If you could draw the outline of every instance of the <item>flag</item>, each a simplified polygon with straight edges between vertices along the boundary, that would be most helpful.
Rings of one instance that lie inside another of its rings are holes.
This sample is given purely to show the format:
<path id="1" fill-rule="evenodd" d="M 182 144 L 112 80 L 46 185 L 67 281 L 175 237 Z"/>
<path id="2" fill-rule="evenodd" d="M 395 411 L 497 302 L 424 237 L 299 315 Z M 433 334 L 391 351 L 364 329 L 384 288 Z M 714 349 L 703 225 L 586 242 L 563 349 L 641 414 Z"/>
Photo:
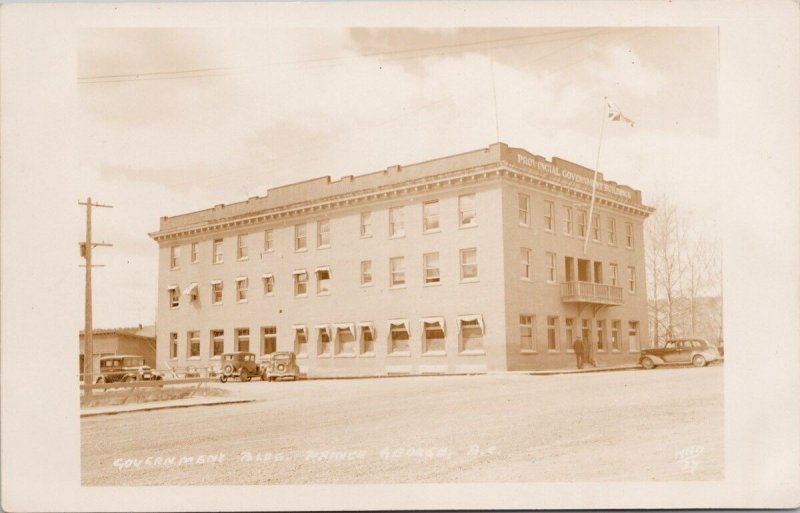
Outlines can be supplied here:
<path id="1" fill-rule="evenodd" d="M 610 102 L 607 102 L 607 115 L 609 121 L 623 121 L 629 123 L 632 128 L 634 125 L 634 121 L 624 116 L 621 110 L 617 106 Z"/>

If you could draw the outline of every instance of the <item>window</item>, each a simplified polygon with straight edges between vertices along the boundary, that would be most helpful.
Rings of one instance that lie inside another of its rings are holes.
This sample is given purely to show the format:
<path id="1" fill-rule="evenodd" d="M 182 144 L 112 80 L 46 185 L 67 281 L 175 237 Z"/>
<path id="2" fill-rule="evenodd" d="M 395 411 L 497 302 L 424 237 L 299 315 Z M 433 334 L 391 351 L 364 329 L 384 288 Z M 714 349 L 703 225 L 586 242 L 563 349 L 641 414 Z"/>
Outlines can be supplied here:
<path id="1" fill-rule="evenodd" d="M 371 323 L 360 324 L 361 344 L 361 354 L 374 354 L 374 342 L 375 338 L 374 333 L 374 329 Z"/>
<path id="2" fill-rule="evenodd" d="M 462 316 L 458 318 L 460 335 L 459 338 L 460 346 L 459 348 L 460 352 L 483 352 L 483 341 L 484 331 L 483 322 L 481 316 L 472 315 L 474 316 Z"/>
<path id="3" fill-rule="evenodd" d="M 437 251 L 432 253 L 427 253 L 423 255 L 423 264 L 424 284 L 436 284 L 440 283 L 439 254 Z"/>
<path id="4" fill-rule="evenodd" d="M 601 261 L 593 261 L 593 267 L 594 273 L 593 271 L 594 282 L 601 284 L 603 283 L 603 265 Z"/>
<path id="5" fill-rule="evenodd" d="M 212 304 L 222 304 L 222 298 L 223 284 L 221 280 L 216 280 L 211 283 L 211 300 Z"/>
<path id="6" fill-rule="evenodd" d="M 525 194 L 518 194 L 518 216 L 519 224 L 523 226 L 529 226 L 530 222 L 530 196 Z"/>
<path id="7" fill-rule="evenodd" d="M 264 232 L 264 252 L 270 252 L 274 250 L 274 234 L 272 229 L 266 229 Z"/>
<path id="8" fill-rule="evenodd" d="M 405 274 L 404 257 L 395 257 L 390 259 L 390 286 L 405 286 Z"/>
<path id="9" fill-rule="evenodd" d="M 423 335 L 423 353 L 445 353 L 445 333 L 444 320 L 441 318 L 433 318 L 431 319 L 423 319 L 421 320 Z"/>
<path id="10" fill-rule="evenodd" d="M 223 263 L 224 259 L 223 248 L 223 239 L 213 239 L 213 264 L 219 264 Z"/>
<path id="11" fill-rule="evenodd" d="M 364 286 L 371 285 L 373 281 L 372 272 L 372 260 L 361 261 L 361 285 Z"/>
<path id="12" fill-rule="evenodd" d="M 224 351 L 224 330 L 210 330 L 211 346 L 211 356 L 213 357 L 221 355 Z"/>
<path id="13" fill-rule="evenodd" d="M 555 223 L 554 215 L 555 215 L 554 211 L 555 207 L 553 202 L 546 200 L 544 203 L 544 226 L 546 231 L 550 232 L 554 231 Z"/>
<path id="14" fill-rule="evenodd" d="M 360 237 L 371 237 L 372 235 L 371 212 L 363 212 L 360 216 Z"/>
<path id="15" fill-rule="evenodd" d="M 340 355 L 356 355 L 356 342 L 354 330 L 354 326 L 351 323 L 346 325 L 337 325 L 336 330 L 336 343 L 335 354 Z"/>
<path id="16" fill-rule="evenodd" d="M 591 344 L 591 327 L 589 319 L 581 319 L 581 338 L 585 344 Z"/>
<path id="17" fill-rule="evenodd" d="M 293 273 L 294 281 L 294 296 L 305 296 L 307 293 L 307 287 L 308 275 L 305 270 L 298 270 Z"/>
<path id="18" fill-rule="evenodd" d="M 610 338 L 611 346 L 612 351 L 620 351 L 620 344 L 621 320 L 612 320 L 611 327 L 611 340 Z"/>
<path id="19" fill-rule="evenodd" d="M 601 241 L 601 224 L 600 214 L 594 214 L 592 224 L 592 241 Z"/>
<path id="20" fill-rule="evenodd" d="M 616 222 L 615 218 L 608 217 L 608 243 L 612 245 L 616 245 L 617 241 L 616 234 Z"/>
<path id="21" fill-rule="evenodd" d="M 389 321 L 390 334 L 389 335 L 389 354 L 408 354 L 410 350 L 409 342 L 410 338 L 407 320 L 400 320 L 398 321 Z"/>
<path id="22" fill-rule="evenodd" d="M 628 287 L 629 293 L 634 294 L 636 291 L 636 278 L 635 267 L 629 266 L 628 269 Z"/>
<path id="23" fill-rule="evenodd" d="M 247 302 L 247 295 L 249 284 L 248 278 L 241 277 L 236 279 L 236 286 L 237 302 Z"/>
<path id="24" fill-rule="evenodd" d="M 200 354 L 200 335 L 199 331 L 190 331 L 187 333 L 188 347 L 188 358 L 199 358 Z"/>
<path id="25" fill-rule="evenodd" d="M 244 260 L 248 259 L 248 254 L 247 235 L 237 235 L 237 260 Z"/>
<path id="26" fill-rule="evenodd" d="M 527 248 L 520 248 L 521 278 L 525 280 L 530 280 L 532 276 L 531 275 L 531 249 Z"/>
<path id="27" fill-rule="evenodd" d="M 476 226 L 476 216 L 475 195 L 472 194 L 459 196 L 459 226 Z"/>
<path id="28" fill-rule="evenodd" d="M 317 350 L 317 356 L 331 356 L 331 334 L 330 327 L 326 325 L 323 326 L 317 326 L 318 339 Z"/>
<path id="29" fill-rule="evenodd" d="M 197 242 L 193 242 L 192 244 L 191 242 L 191 262 L 194 263 L 198 263 L 199 261 L 199 245 Z"/>
<path id="30" fill-rule="evenodd" d="M 625 222 L 625 234 L 626 248 L 633 249 L 634 245 L 633 224 Z"/>
<path id="31" fill-rule="evenodd" d="M 574 336 L 575 318 L 565 318 L 565 342 L 567 346 L 567 350 L 572 350 L 574 340 Z"/>
<path id="32" fill-rule="evenodd" d="M 264 355 L 275 353 L 277 349 L 277 330 L 275 326 L 266 326 L 261 328 L 261 338 L 262 342 L 261 347 L 261 354 Z"/>
<path id="33" fill-rule="evenodd" d="M 597 347 L 598 351 L 606 351 L 605 338 L 606 324 L 606 320 L 596 320 L 596 333 Z"/>
<path id="34" fill-rule="evenodd" d="M 423 232 L 437 231 L 440 227 L 439 220 L 439 200 L 434 200 L 423 203 Z"/>
<path id="35" fill-rule="evenodd" d="M 557 279 L 556 254 L 548 251 L 545 255 L 546 275 L 546 281 L 549 283 L 555 283 Z"/>
<path id="36" fill-rule="evenodd" d="M 618 286 L 618 265 L 615 263 L 610 263 L 609 266 L 610 281 L 610 285 L 614 286 Z"/>
<path id="37" fill-rule="evenodd" d="M 249 328 L 239 328 L 235 330 L 236 351 L 240 351 L 249 352 L 249 344 L 250 332 Z"/>
<path id="38" fill-rule="evenodd" d="M 168 288 L 169 300 L 170 308 L 177 308 L 179 305 L 179 300 L 180 292 L 177 286 L 171 286 Z"/>
<path id="39" fill-rule="evenodd" d="M 294 344 L 295 353 L 296 353 L 298 357 L 307 357 L 307 331 L 305 326 L 296 326 L 293 328 L 295 333 Z"/>
<path id="40" fill-rule="evenodd" d="M 520 315 L 519 319 L 520 329 L 520 347 L 521 351 L 535 351 L 535 340 L 534 321 L 535 317 L 532 315 Z"/>
<path id="41" fill-rule="evenodd" d="M 404 224 L 404 214 L 403 207 L 395 207 L 389 209 L 389 220 L 390 224 L 389 229 L 389 237 L 401 237 L 405 235 Z"/>
<path id="42" fill-rule="evenodd" d="M 179 267 L 180 263 L 180 246 L 174 246 L 170 248 L 170 268 L 175 269 Z"/>
<path id="43" fill-rule="evenodd" d="M 170 359 L 177 359 L 178 355 L 178 334 L 172 331 L 169 335 Z"/>
<path id="44" fill-rule="evenodd" d="M 299 224 L 295 226 L 295 251 L 305 251 L 307 248 L 307 224 Z"/>
<path id="45" fill-rule="evenodd" d="M 638 321 L 629 321 L 628 326 L 629 352 L 638 352 L 640 347 L 639 334 L 639 325 Z"/>
<path id="46" fill-rule="evenodd" d="M 558 351 L 559 346 L 558 343 L 558 316 L 547 316 L 547 329 L 548 351 Z"/>
<path id="47" fill-rule="evenodd" d="M 321 220 L 317 222 L 317 247 L 321 248 L 330 247 L 330 224 L 329 220 Z"/>
<path id="48" fill-rule="evenodd" d="M 573 212 L 572 207 L 566 206 L 564 209 L 563 234 L 571 236 L 573 233 Z"/>
<path id="49" fill-rule="evenodd" d="M 264 295 L 274 295 L 274 276 L 271 274 L 264 274 L 262 277 L 264 289 Z"/>
<path id="50" fill-rule="evenodd" d="M 330 294 L 330 282 L 331 272 L 328 267 L 323 267 L 316 269 L 317 289 L 317 295 L 325 295 Z"/>
<path id="51" fill-rule="evenodd" d="M 472 281 L 477 280 L 478 276 L 477 257 L 477 252 L 476 248 L 470 248 L 460 250 L 460 271 L 461 281 Z"/>
<path id="52" fill-rule="evenodd" d="M 578 212 L 578 236 L 583 239 L 587 236 L 587 223 L 588 215 L 586 211 L 580 210 Z"/>

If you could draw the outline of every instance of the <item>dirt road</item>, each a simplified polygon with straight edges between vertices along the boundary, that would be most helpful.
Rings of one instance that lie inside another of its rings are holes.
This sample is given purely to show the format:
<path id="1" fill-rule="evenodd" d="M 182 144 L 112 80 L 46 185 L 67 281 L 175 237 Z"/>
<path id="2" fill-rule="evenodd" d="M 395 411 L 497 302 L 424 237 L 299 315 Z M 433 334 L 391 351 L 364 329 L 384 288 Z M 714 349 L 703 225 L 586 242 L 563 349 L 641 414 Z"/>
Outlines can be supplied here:
<path id="1" fill-rule="evenodd" d="M 589 480 L 706 480 L 723 478 L 723 367 L 687 368 L 545 376 L 499 375 L 303 381 L 294 383 L 227 383 L 231 395 L 258 399 L 253 403 L 131 413 L 82 419 L 82 484 L 89 485 L 359 483 L 584 481 Z"/>

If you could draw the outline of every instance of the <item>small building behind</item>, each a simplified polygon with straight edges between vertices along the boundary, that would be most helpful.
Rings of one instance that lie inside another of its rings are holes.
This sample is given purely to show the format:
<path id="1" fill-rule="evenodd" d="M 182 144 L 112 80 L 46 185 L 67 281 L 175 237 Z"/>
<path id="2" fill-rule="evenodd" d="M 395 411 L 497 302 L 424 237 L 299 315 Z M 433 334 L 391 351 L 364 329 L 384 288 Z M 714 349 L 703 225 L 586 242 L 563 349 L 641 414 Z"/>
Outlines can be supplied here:
<path id="1" fill-rule="evenodd" d="M 145 364 L 152 368 L 156 368 L 156 346 L 155 325 L 145 326 L 139 325 L 134 327 L 126 327 L 106 329 L 93 329 L 93 368 L 95 373 L 99 372 L 99 361 L 101 357 L 115 355 L 115 354 L 136 355 L 144 357 Z M 79 334 L 79 373 L 84 373 L 85 351 L 85 333 L 82 329 Z"/>

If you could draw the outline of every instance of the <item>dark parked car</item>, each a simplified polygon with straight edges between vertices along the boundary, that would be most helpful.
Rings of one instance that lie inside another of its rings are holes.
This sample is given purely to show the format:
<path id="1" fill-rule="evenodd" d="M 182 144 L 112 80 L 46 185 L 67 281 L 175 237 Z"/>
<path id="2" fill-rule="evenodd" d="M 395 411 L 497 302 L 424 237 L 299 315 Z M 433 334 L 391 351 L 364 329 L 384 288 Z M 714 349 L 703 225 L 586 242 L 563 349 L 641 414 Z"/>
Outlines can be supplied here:
<path id="1" fill-rule="evenodd" d="M 659 365 L 668 365 L 691 364 L 697 367 L 702 367 L 711 362 L 720 360 L 720 354 L 716 347 L 704 339 L 700 338 L 687 338 L 670 340 L 666 342 L 665 346 L 658 348 L 641 350 L 640 363 L 645 369 L 651 369 Z"/>
<path id="2" fill-rule="evenodd" d="M 232 353 L 222 353 L 220 361 L 221 372 L 219 376 L 220 381 L 224 383 L 231 377 L 239 377 L 240 381 L 247 382 L 254 376 L 260 376 L 262 380 L 266 380 L 266 375 L 264 366 L 260 365 L 256 362 L 255 354 L 247 352 L 234 352 Z"/>
<path id="3" fill-rule="evenodd" d="M 297 380 L 300 373 L 300 369 L 296 362 L 296 355 L 292 352 L 275 352 L 265 364 L 266 377 L 270 382 L 278 379 L 289 378 L 293 380 Z"/>
<path id="4" fill-rule="evenodd" d="M 161 375 L 153 370 L 150 366 L 144 364 L 144 357 L 133 355 L 115 355 L 100 357 L 100 376 L 96 379 L 95 383 L 107 383 L 123 381 L 126 382 L 148 380 L 159 380 L 163 379 Z"/>

